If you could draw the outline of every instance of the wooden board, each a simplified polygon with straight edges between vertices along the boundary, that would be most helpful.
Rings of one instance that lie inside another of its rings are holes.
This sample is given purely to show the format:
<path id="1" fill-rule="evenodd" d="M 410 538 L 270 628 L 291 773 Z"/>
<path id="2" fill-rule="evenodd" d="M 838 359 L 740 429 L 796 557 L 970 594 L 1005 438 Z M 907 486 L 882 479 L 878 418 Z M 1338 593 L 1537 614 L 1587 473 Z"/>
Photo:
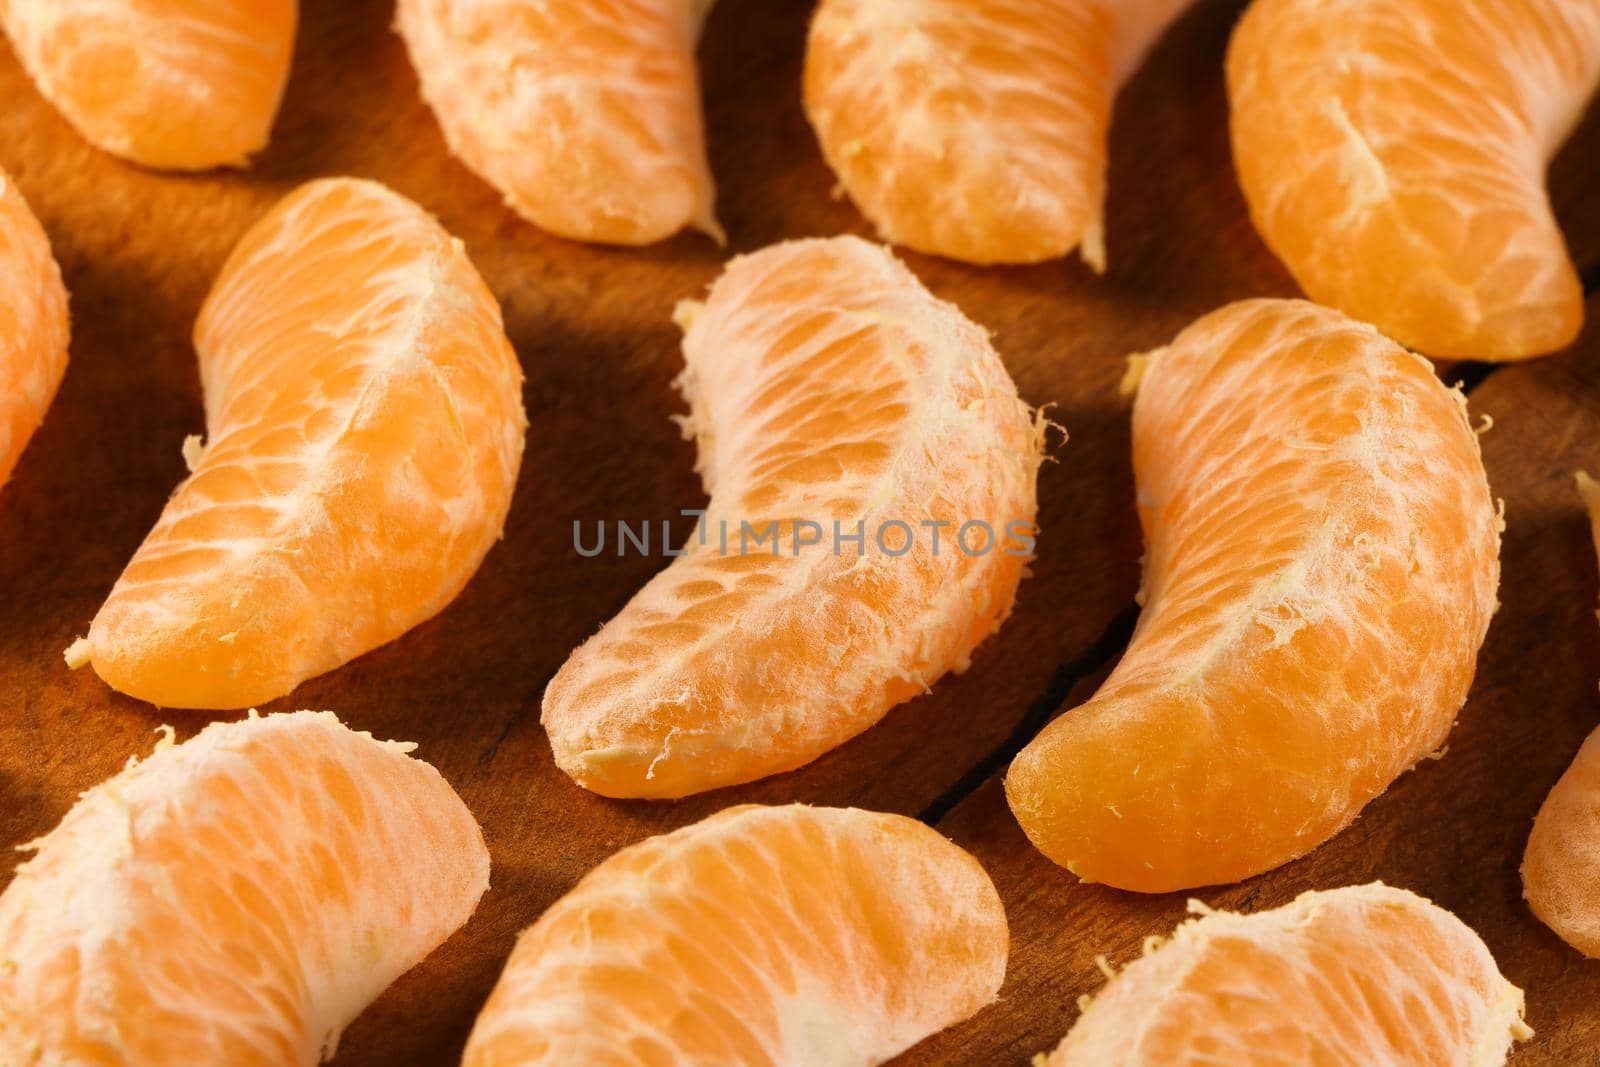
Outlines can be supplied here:
<path id="1" fill-rule="evenodd" d="M 639 556 L 579 559 L 570 544 L 573 520 L 667 518 L 704 500 L 671 417 L 683 407 L 669 386 L 681 363 L 669 309 L 713 279 L 725 252 L 696 236 L 637 251 L 590 248 L 545 237 L 504 209 L 495 193 L 449 158 L 390 25 L 388 0 L 306 0 L 295 70 L 272 147 L 249 173 L 177 177 L 148 174 L 87 148 L 35 93 L 8 53 L 0 53 L 0 156 L 49 230 L 74 301 L 73 362 L 55 405 L 0 501 L 0 846 L 25 841 L 49 829 L 83 790 L 150 747 L 163 720 L 189 734 L 206 720 L 124 699 L 62 661 L 183 473 L 179 444 L 203 424 L 189 329 L 213 275 L 246 226 L 299 181 L 334 173 L 376 177 L 421 202 L 461 238 L 505 308 L 508 331 L 527 372 L 528 453 L 505 537 L 460 599 L 435 620 L 273 706 L 331 708 L 356 727 L 418 742 L 483 822 L 494 861 L 493 887 L 466 928 L 374 1005 L 344 1037 L 341 1067 L 451 1064 L 518 931 L 615 848 L 743 801 L 851 804 L 923 816 L 980 855 L 1002 889 L 1013 925 L 1013 961 L 1002 1003 L 906 1055 L 907 1063 L 1022 1063 L 1071 1025 L 1076 997 L 1099 986 L 1095 952 L 1121 962 L 1182 915 L 1183 896 L 1141 897 L 1079 886 L 1029 848 L 1004 806 L 995 775 L 1052 714 L 1085 698 L 1128 638 L 1140 548 L 1128 459 L 1127 404 L 1116 393 L 1125 353 L 1162 344 L 1194 317 L 1236 297 L 1293 294 L 1293 284 L 1251 231 L 1230 167 L 1220 64 L 1238 0 L 1205 0 L 1172 31 L 1119 102 L 1108 209 L 1110 274 L 1098 279 L 1076 262 L 988 271 L 907 255 L 929 286 L 990 328 L 1025 398 L 1053 409 L 1072 436 L 1041 475 L 1041 555 L 1007 628 L 980 649 L 969 672 L 896 711 L 867 734 L 795 774 L 674 804 L 608 802 L 581 791 L 554 768 L 537 717 L 539 694 L 560 663 L 661 564 Z M 1492 478 L 1509 509 L 1502 608 L 1448 757 L 1407 776 L 1348 832 L 1301 862 L 1206 898 L 1222 906 L 1273 906 L 1301 889 L 1382 877 L 1451 906 L 1483 934 L 1512 978 L 1528 987 L 1536 1038 L 1516 1063 L 1585 1063 L 1600 1034 L 1600 967 L 1563 948 L 1519 903 L 1515 870 L 1531 813 L 1600 712 L 1595 566 L 1567 471 L 1600 460 L 1600 337 L 1593 329 L 1569 356 L 1501 370 L 1470 369 L 1475 406 L 1498 421 L 1485 443 Z M 852 208 L 836 198 L 799 106 L 799 72 L 809 0 L 718 0 L 701 53 L 720 213 L 737 252 L 800 235 L 868 231 Z M 1600 199 L 1593 184 L 1600 125 L 1591 117 L 1554 167 L 1552 192 L 1580 265 L 1600 265 Z"/>

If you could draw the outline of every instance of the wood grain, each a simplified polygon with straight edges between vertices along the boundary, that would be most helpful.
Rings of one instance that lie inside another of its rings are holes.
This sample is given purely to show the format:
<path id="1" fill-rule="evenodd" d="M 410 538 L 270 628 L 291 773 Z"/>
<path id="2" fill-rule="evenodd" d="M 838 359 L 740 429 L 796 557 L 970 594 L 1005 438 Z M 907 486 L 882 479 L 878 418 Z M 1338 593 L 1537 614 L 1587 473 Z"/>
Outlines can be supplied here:
<path id="1" fill-rule="evenodd" d="M 849 804 L 925 816 L 978 854 L 994 875 L 1012 915 L 1014 961 L 1002 1003 L 907 1055 L 907 1063 L 1021 1063 L 1071 1024 L 1074 997 L 1099 985 L 1093 953 L 1122 960 L 1181 915 L 1181 897 L 1142 898 L 1078 886 L 1029 847 L 1006 810 L 993 775 L 1057 709 L 1082 700 L 1127 638 L 1141 545 L 1132 505 L 1126 402 L 1116 394 L 1125 354 L 1163 343 L 1194 317 L 1234 298 L 1294 293 L 1292 282 L 1252 232 L 1231 173 L 1220 64 L 1238 0 L 1206 1 L 1174 28 L 1120 100 L 1112 147 L 1108 275 L 1098 279 L 1075 261 L 992 271 L 906 255 L 927 284 L 990 329 L 1024 396 L 1069 429 L 1041 477 L 1041 554 L 1012 619 L 971 665 L 848 745 L 794 774 L 673 804 L 611 802 L 583 792 L 555 770 L 537 718 L 540 692 L 570 650 L 616 611 L 662 561 L 637 556 L 579 559 L 570 544 L 572 521 L 661 519 L 703 502 L 688 445 L 668 418 L 684 408 L 669 383 L 682 365 L 669 309 L 713 279 L 726 252 L 695 236 L 643 250 L 598 249 L 551 239 L 514 217 L 494 192 L 451 159 L 418 93 L 384 0 L 306 0 L 295 68 L 272 146 L 249 172 L 177 178 L 146 173 L 87 148 L 36 94 L 8 53 L 0 54 L 0 155 L 50 233 L 73 298 L 73 358 L 60 396 L 0 501 L 0 845 L 28 840 L 53 826 L 80 792 L 151 746 L 157 724 L 172 719 L 187 736 L 206 719 L 132 702 L 61 662 L 182 475 L 181 439 L 203 427 L 190 328 L 212 277 L 245 227 L 298 182 L 329 174 L 375 177 L 419 201 L 462 239 L 500 301 L 527 378 L 528 452 L 504 540 L 456 604 L 400 640 L 302 688 L 274 706 L 331 708 L 356 727 L 418 742 L 484 824 L 494 861 L 493 887 L 468 927 L 387 993 L 344 1037 L 341 1067 L 451 1064 L 517 932 L 615 848 L 743 801 Z M 1503 608 L 1449 757 L 1408 776 L 1349 832 L 1301 863 L 1208 898 L 1221 905 L 1268 906 L 1301 889 L 1381 876 L 1436 897 L 1481 930 L 1513 978 L 1528 985 L 1539 1039 L 1517 1062 L 1568 1063 L 1600 1030 L 1600 964 L 1583 964 L 1533 921 L 1516 900 L 1515 865 L 1533 809 L 1600 711 L 1594 568 L 1565 470 L 1599 458 L 1600 381 L 1585 371 L 1600 355 L 1594 331 L 1573 355 L 1494 373 L 1473 398 L 1500 423 L 1486 441 L 1494 484 L 1510 506 Z M 733 252 L 796 236 L 869 231 L 851 206 L 838 199 L 799 107 L 799 74 L 809 0 L 718 0 L 702 49 L 711 154 Z M 1600 130 L 1591 118 L 1555 166 L 1551 192 L 1581 263 L 1600 262 L 1600 200 L 1592 184 Z"/>

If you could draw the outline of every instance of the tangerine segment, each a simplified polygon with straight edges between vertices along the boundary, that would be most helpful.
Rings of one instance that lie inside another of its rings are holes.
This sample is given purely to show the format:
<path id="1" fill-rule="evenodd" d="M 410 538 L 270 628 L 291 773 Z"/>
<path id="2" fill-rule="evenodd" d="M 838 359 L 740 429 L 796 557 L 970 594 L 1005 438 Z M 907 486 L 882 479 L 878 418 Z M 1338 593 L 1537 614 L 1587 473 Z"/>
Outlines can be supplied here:
<path id="1" fill-rule="evenodd" d="M 1294 859 L 1337 833 L 1402 772 L 1441 746 L 1471 684 L 1476 655 L 1496 605 L 1500 522 L 1461 395 L 1443 387 L 1427 362 L 1337 312 L 1299 301 L 1238 302 L 1201 319 L 1146 363 L 1133 414 L 1133 458 L 1146 545 L 1143 617 L 1121 662 L 1091 701 L 1058 717 L 1014 760 L 1006 780 L 1007 797 L 1025 832 L 1046 855 L 1088 880 L 1149 892 L 1235 881 Z"/>
<path id="2" fill-rule="evenodd" d="M 97 614 L 87 638 L 69 650 L 69 663 L 91 662 L 102 678 L 125 693 L 168 707 L 235 708 L 266 701 L 403 633 L 443 609 L 464 586 L 502 530 L 520 462 L 526 425 L 518 362 L 504 334 L 498 305 L 457 242 L 417 206 L 376 183 L 339 178 L 307 184 L 285 199 L 247 233 L 225 266 L 195 326 L 210 441 Z"/>
<path id="3" fill-rule="evenodd" d="M 1524 894 L 1534 914 L 1569 944 L 1588 956 L 1600 958 L 1600 729 L 1587 737 L 1572 763 L 1552 789 L 1535 818 L 1521 869 Z M 1578 474 L 1578 484 L 1590 516 L 1596 552 L 1600 555 L 1600 487 L 1586 474 Z"/>
<path id="4" fill-rule="evenodd" d="M 965 669 L 972 650 L 1007 617 L 1031 546 L 1041 434 L 983 330 L 931 295 L 888 251 L 857 238 L 787 242 L 731 262 L 703 305 L 684 305 L 684 390 L 710 504 L 686 550 L 642 589 L 617 616 L 572 655 L 545 691 L 542 715 L 559 766 L 584 787 L 614 797 L 675 797 L 800 767 L 875 723 L 894 705 L 927 690 L 947 671 Z"/>
<path id="5" fill-rule="evenodd" d="M 1543 167 L 1576 123 L 1600 76 L 1600 5 L 1562 0 L 1392 0 L 1255 0 L 1235 33 L 1227 59 L 1234 161 L 1257 228 L 1311 298 L 1373 323 L 1401 343 L 1440 358 L 1519 359 L 1561 349 L 1576 337 L 1583 317 L 1583 293 L 1543 187 Z"/>
<path id="6" fill-rule="evenodd" d="M 413 745 L 376 741 L 342 726 L 331 713 L 295 712 L 211 725 L 185 744 L 161 743 L 154 754 L 87 792 L 50 834 L 28 846 L 34 850 L 0 900 L 0 1062 L 18 1066 L 145 1067 L 198 1064 L 238 1067 L 310 1067 L 332 1053 L 341 1032 L 366 1005 L 466 921 L 488 884 L 489 856 L 475 819 L 435 769 L 408 755 Z"/>
<path id="7" fill-rule="evenodd" d="M 1078 250 L 1096 270 L 1104 270 L 1103 204 L 1105 197 L 1108 125 L 1117 88 L 1134 72 L 1148 47 L 1191 0 L 903 0 L 822 0 L 811 27 L 804 76 L 805 106 L 826 158 L 845 190 L 885 239 L 924 252 L 980 264 L 1039 262 Z"/>
<path id="8" fill-rule="evenodd" d="M 0 20 L 21 62 L 41 92 L 91 145 L 147 167 L 176 170 L 202 170 L 225 165 L 240 166 L 266 145 L 289 73 L 297 20 L 297 0 L 0 0 Z"/>
<path id="9" fill-rule="evenodd" d="M 1522 1021 L 1523 994 L 1503 977 L 1483 941 L 1455 915 L 1410 892 L 1376 883 L 1303 894 L 1287 906 L 1252 915 L 1214 912 L 1190 901 L 1204 916 L 1179 925 L 1170 940 L 1152 939 L 1153 948 L 1111 980 L 1041 1067 L 1200 1067 L 1224 1063 L 1238 1067 L 1343 1067 L 1354 1064 L 1395 1067 L 1483 1067 L 1504 1062 L 1514 1041 L 1532 1036 Z"/>
<path id="10" fill-rule="evenodd" d="M 690 226 L 722 239 L 714 214 L 714 189 L 706 156 L 694 52 L 703 4 L 681 0 L 399 0 L 397 22 L 428 101 L 454 154 L 502 193 L 513 210 L 544 230 L 571 239 L 627 245 L 651 244 Z"/>
<path id="11" fill-rule="evenodd" d="M 46 235 L 11 178 L 0 169 L 0 293 L 5 294 L 0 301 L 0 487 L 5 483 L 28 441 L 41 422 L 63 376 L 68 359 L 69 326 L 68 297 Z"/>
<path id="12" fill-rule="evenodd" d="M 725 810 L 699 823 L 627 848 L 597 867 L 522 934 L 468 1041 L 462 1067 L 531 1067 L 538 1064 L 712 1063 L 803 1067 L 878 1064 L 994 1001 L 1004 976 L 1009 937 L 1000 898 L 978 861 L 930 828 L 906 817 L 849 809 L 744 805 Z"/>

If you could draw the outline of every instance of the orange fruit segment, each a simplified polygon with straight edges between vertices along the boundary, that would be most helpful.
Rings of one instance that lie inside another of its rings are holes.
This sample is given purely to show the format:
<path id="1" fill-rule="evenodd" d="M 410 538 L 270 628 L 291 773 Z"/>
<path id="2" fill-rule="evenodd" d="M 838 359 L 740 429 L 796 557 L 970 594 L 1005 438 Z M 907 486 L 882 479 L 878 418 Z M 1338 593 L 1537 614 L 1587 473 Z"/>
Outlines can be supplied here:
<path id="1" fill-rule="evenodd" d="M 1193 0 L 911 0 L 822 0 L 810 29 L 804 72 L 805 106 L 826 158 L 845 191 L 887 242 L 976 264 L 1031 263 L 1064 256 L 1075 248 L 1096 271 L 1105 269 L 1103 220 L 1109 127 L 1114 96 L 1161 32 Z"/>
<path id="2" fill-rule="evenodd" d="M 1144 957 L 1131 963 L 1089 1002 L 1078 1022 L 1039 1067 L 1250 1067 L 1380 1065 L 1415 1067 L 1488 1067 L 1504 1063 L 1513 1043 L 1533 1034 L 1522 1021 L 1523 993 L 1503 977 L 1483 941 L 1454 914 L 1412 893 L 1375 883 L 1304 894 L 1286 906 L 1251 915 L 1211 911 L 1191 901 L 1203 916 L 1179 925 L 1170 939 L 1152 938 Z"/>
<path id="3" fill-rule="evenodd" d="M 20 61 L 42 93 L 90 144 L 125 159 L 157 169 L 202 170 L 225 165 L 241 166 L 267 143 L 289 72 L 297 21 L 298 0 L 0 0 L 0 19 Z"/>
<path id="4" fill-rule="evenodd" d="M 1525 897 L 1536 916 L 1573 947 L 1590 957 L 1600 958 L 1600 729 L 1586 739 L 1573 761 L 1554 786 L 1538 812 L 1526 848 L 1521 873 Z M 1589 512 L 1596 551 L 1600 555 L 1600 487 L 1586 474 L 1578 474 L 1578 485 Z"/>
<path id="5" fill-rule="evenodd" d="M 342 1031 L 370 1001 L 465 922 L 488 885 L 489 857 L 477 822 L 434 768 L 408 755 L 413 747 L 345 729 L 331 713 L 295 712 L 211 725 L 183 745 L 163 742 L 154 754 L 84 794 L 51 833 L 39 840 L 0 899 L 0 1058 L 8 1067 L 160 1067 L 201 1062 L 240 1067 L 311 1067 L 333 1052 Z"/>
<path id="6" fill-rule="evenodd" d="M 1600 78 L 1600 5 L 1562 0 L 1394 0 L 1384 3 L 1329 3 L 1322 0 L 1255 0 L 1234 34 L 1226 62 L 1235 166 L 1258 231 L 1312 299 L 1374 324 L 1397 341 L 1435 357 L 1513 360 L 1562 349 L 1576 337 L 1583 318 L 1583 292 L 1544 191 L 1543 168 L 1580 117 Z"/>
<path id="7" fill-rule="evenodd" d="M 121 692 L 171 708 L 237 708 L 264 702 L 403 633 L 444 608 L 466 583 L 503 529 L 526 434 L 520 368 L 503 330 L 499 307 L 457 242 L 417 206 L 376 183 L 336 178 L 307 184 L 283 200 L 246 234 L 222 270 L 195 327 L 210 444 L 185 446 L 193 473 L 177 490 L 81 640 L 68 652 L 69 664 L 92 663 L 98 674 Z"/>
<path id="8" fill-rule="evenodd" d="M 680 379 L 710 503 L 684 550 L 561 668 L 544 693 L 542 716 L 558 765 L 587 789 L 618 797 L 675 797 L 799 767 L 877 722 L 892 706 L 929 689 L 947 670 L 963 671 L 974 648 L 1008 616 L 1031 548 L 1041 432 L 983 331 L 930 293 L 888 251 L 854 237 L 787 242 L 731 262 L 703 305 L 683 304 L 685 370 Z"/>
<path id="9" fill-rule="evenodd" d="M 1084 879 L 1147 893 L 1235 881 L 1297 858 L 1341 830 L 1395 778 L 1441 746 L 1469 689 L 1479 648 L 1496 605 L 1500 521 L 1461 395 L 1443 387 L 1427 362 L 1341 314 L 1302 301 L 1258 300 L 1232 304 L 1197 321 L 1145 362 L 1133 413 L 1133 460 L 1146 547 L 1142 616 L 1124 656 L 1093 699 L 1053 720 L 1015 759 L 1004 782 L 1011 807 L 1035 846 Z"/>
<path id="10" fill-rule="evenodd" d="M 0 313 L 0 486 L 4 485 L 33 432 L 38 428 L 63 376 L 68 359 L 69 326 L 68 297 L 46 235 L 11 178 L 0 169 Z"/>
<path id="11" fill-rule="evenodd" d="M 702 5 L 689 0 L 636 4 L 597 0 L 399 0 L 396 19 L 422 88 L 453 153 L 502 193 L 511 208 L 542 229 L 570 239 L 625 245 L 652 244 L 690 226 L 722 240 L 714 214 L 714 188 L 706 155 L 695 54 Z"/>
<path id="12" fill-rule="evenodd" d="M 625 849 L 593 870 L 521 936 L 468 1041 L 462 1067 L 530 1067 L 534 1065 L 676 1063 L 761 1065 L 877 1064 L 995 1001 L 1005 970 L 1009 937 L 1000 898 L 978 861 L 931 829 L 909 818 L 854 809 L 750 806 L 733 807 L 696 824 Z"/>

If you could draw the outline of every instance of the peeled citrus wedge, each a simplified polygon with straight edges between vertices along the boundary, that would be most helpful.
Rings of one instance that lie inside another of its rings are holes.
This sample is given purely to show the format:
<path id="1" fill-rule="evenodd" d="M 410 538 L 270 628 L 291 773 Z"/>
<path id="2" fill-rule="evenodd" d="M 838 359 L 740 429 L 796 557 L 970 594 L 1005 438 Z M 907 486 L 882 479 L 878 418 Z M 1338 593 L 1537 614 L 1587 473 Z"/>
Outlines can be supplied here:
<path id="1" fill-rule="evenodd" d="M 247 163 L 248 156 L 266 146 L 288 75 L 297 23 L 297 0 L 0 0 L 0 20 L 20 60 L 42 93 L 89 142 L 110 153 L 152 168 L 192 171 Z"/>
<path id="2" fill-rule="evenodd" d="M 397 636 L 438 612 L 460 591 L 501 532 L 520 462 L 525 430 L 520 368 L 504 334 L 498 305 L 456 242 L 417 206 L 376 183 L 339 179 L 310 183 L 283 200 L 246 235 L 224 267 L 195 327 L 210 444 L 185 447 L 193 473 L 177 490 L 82 639 L 67 654 L 71 665 L 89 662 L 114 689 L 169 707 L 236 708 L 267 701 Z"/>
<path id="3" fill-rule="evenodd" d="M 1009 937 L 1000 898 L 978 861 L 928 827 L 905 817 L 852 809 L 752 806 L 732 807 L 699 823 L 623 850 L 599 866 L 522 934 L 468 1041 L 462 1067 L 656 1063 L 800 1066 L 877 1064 L 993 1002 L 1004 977 Z"/>
<path id="4" fill-rule="evenodd" d="M 33 432 L 38 428 L 63 376 L 68 359 L 69 324 L 68 297 L 46 235 L 8 174 L 0 169 L 0 485 L 4 485 Z"/>
<path id="5" fill-rule="evenodd" d="M 1600 77 L 1600 4 L 1562 0 L 1405 0 L 1255 0 L 1234 35 L 1227 61 L 1234 160 L 1257 229 L 1311 298 L 1369 322 L 1397 341 L 1433 356 L 1504 360 L 1534 356 L 1564 347 L 1577 336 L 1583 316 L 1583 293 L 1544 190 L 1544 166 L 1578 120 Z"/>
<path id="6" fill-rule="evenodd" d="M 1204 916 L 1180 925 L 1169 940 L 1152 939 L 1153 949 L 1122 971 L 1088 1005 L 1080 1019 L 1041 1067 L 1280 1067 L 1284 1065 L 1366 1065 L 1376 1067 L 1488 1067 L 1504 1063 L 1514 1041 L 1532 1036 L 1522 1021 L 1523 993 L 1503 977 L 1483 941 L 1453 914 L 1410 892 L 1377 883 L 1304 894 L 1285 907 L 1252 915 L 1215 912 L 1191 902 Z"/>
<path id="7" fill-rule="evenodd" d="M 828 162 L 851 198 L 884 239 L 924 252 L 980 264 L 1035 262 L 1063 256 L 1075 248 L 1096 271 L 1106 266 L 1103 221 L 1109 124 L 1116 90 L 1134 73 L 1149 46 L 1192 0 L 951 0 L 822 0 L 811 27 L 804 76 L 805 106 Z"/>
<path id="8" fill-rule="evenodd" d="M 944 672 L 964 669 L 972 650 L 1007 617 L 1032 544 L 1041 433 L 983 331 L 934 297 L 884 249 L 849 237 L 784 243 L 731 262 L 704 305 L 683 305 L 685 371 L 680 379 L 710 504 L 685 549 L 562 667 L 544 694 L 542 717 L 559 766 L 586 788 L 611 796 L 672 797 L 746 781 L 800 766 L 877 722 L 892 706 L 928 689 Z"/>
<path id="9" fill-rule="evenodd" d="M 310 1067 L 332 1053 L 341 1032 L 366 1005 L 466 921 L 488 884 L 489 857 L 478 825 L 448 784 L 406 744 L 378 741 L 343 727 L 331 713 L 297 712 L 211 725 L 185 744 L 162 743 L 154 754 L 87 792 L 51 833 L 28 847 L 35 850 L 0 899 L 0 1061 L 12 1067 L 175 1067 Z"/>
<path id="10" fill-rule="evenodd" d="M 1528 841 L 1521 871 L 1524 893 L 1533 912 L 1562 939 L 1588 956 L 1600 959 L 1600 729 L 1588 737 L 1539 810 Z M 1578 474 L 1578 484 L 1590 516 L 1596 552 L 1600 555 L 1600 487 L 1587 474 Z"/>
<path id="11" fill-rule="evenodd" d="M 649 244 L 690 226 L 722 239 L 714 214 L 714 189 L 706 156 L 695 55 L 701 5 L 691 0 L 664 0 L 643 4 L 598 0 L 399 0 L 397 26 L 407 45 L 425 98 L 436 114 L 453 153 L 502 193 L 511 207 L 541 229 L 575 240 L 631 245 Z"/>
<path id="12" fill-rule="evenodd" d="M 1146 549 L 1142 616 L 1126 654 L 1093 699 L 1057 718 L 1017 756 L 1005 780 L 1008 799 L 1023 828 L 1042 852 L 1086 880 L 1151 892 L 1239 880 L 1291 860 L 1336 834 L 1399 775 L 1442 745 L 1471 684 L 1477 652 L 1497 603 L 1499 520 L 1462 397 L 1441 385 L 1427 362 L 1337 312 L 1299 301 L 1238 302 L 1201 319 L 1145 362 L 1133 415 L 1133 459 Z"/>

